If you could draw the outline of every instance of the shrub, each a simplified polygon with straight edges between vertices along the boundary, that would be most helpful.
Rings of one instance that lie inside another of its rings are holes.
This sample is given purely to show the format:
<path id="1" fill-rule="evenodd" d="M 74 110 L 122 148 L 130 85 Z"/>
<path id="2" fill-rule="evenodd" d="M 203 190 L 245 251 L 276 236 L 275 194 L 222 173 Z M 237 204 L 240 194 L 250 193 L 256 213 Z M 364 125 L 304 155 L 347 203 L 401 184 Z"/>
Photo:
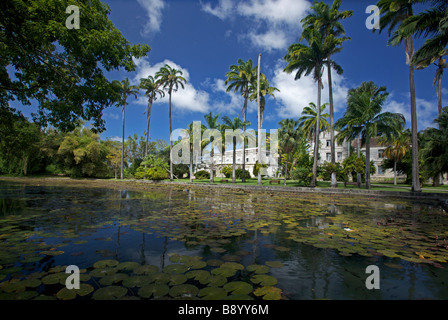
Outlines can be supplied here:
<path id="1" fill-rule="evenodd" d="M 210 179 L 210 173 L 208 171 L 204 170 L 201 170 L 197 171 L 194 175 L 196 179 Z"/>
<path id="2" fill-rule="evenodd" d="M 167 178 L 168 177 L 168 173 L 167 172 L 164 168 L 158 167 L 154 167 L 147 170 L 147 179 L 152 180 L 162 180 Z"/>
<path id="3" fill-rule="evenodd" d="M 243 170 L 240 168 L 239 168 L 235 170 L 235 175 L 236 179 L 242 179 L 243 177 Z M 245 178 L 249 178 L 251 177 L 249 171 L 247 170 L 245 170 Z"/>
<path id="4" fill-rule="evenodd" d="M 294 180 L 298 180 L 301 182 L 302 182 L 307 186 L 311 183 L 312 177 L 312 171 L 305 167 L 298 167 L 294 169 L 292 173 L 292 177 Z"/>
<path id="5" fill-rule="evenodd" d="M 230 166 L 224 166 L 222 169 L 222 173 L 224 174 L 226 178 L 231 178 L 232 176 L 232 167 Z"/>

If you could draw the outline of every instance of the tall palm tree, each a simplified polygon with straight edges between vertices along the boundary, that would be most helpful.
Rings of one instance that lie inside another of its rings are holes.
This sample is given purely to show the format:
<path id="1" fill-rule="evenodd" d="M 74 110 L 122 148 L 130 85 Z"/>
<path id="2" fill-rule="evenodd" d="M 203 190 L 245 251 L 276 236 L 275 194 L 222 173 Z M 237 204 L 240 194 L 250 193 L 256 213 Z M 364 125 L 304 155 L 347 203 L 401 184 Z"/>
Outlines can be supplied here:
<path id="1" fill-rule="evenodd" d="M 404 38 L 399 37 L 393 41 L 389 41 L 390 44 L 396 45 L 404 41 L 406 61 L 409 67 L 410 97 L 411 122 L 412 142 L 412 190 L 419 193 L 421 190 L 419 179 L 418 148 L 417 121 L 416 98 L 415 94 L 414 67 L 412 63 L 414 54 L 414 41 L 412 35 L 409 35 Z M 392 34 L 405 20 L 413 16 L 413 5 L 423 0 L 379 0 L 377 4 L 380 11 L 380 32 L 388 26 L 388 32 L 390 40 L 393 40 Z"/>
<path id="2" fill-rule="evenodd" d="M 264 74 L 260 74 L 260 86 L 259 90 L 260 100 L 260 108 L 261 126 L 262 126 L 265 108 L 266 106 L 266 96 L 270 96 L 274 98 L 275 98 L 274 92 L 278 91 L 280 91 L 278 88 L 270 86 L 269 82 Z M 257 99 L 257 94 L 256 85 L 254 86 L 252 85 L 249 98 L 251 102 Z"/>
<path id="3" fill-rule="evenodd" d="M 214 149 L 215 145 L 221 146 L 220 148 L 222 151 L 222 137 L 214 137 L 214 140 L 209 139 L 209 140 L 205 142 L 205 145 L 210 145 L 211 149 L 210 158 L 210 165 L 211 163 L 210 170 L 210 183 L 214 183 Z M 204 117 L 206 121 L 208 129 L 215 129 L 219 131 L 221 131 L 221 125 L 218 120 L 220 115 L 221 114 L 213 115 L 211 111 L 210 113 L 204 115 Z M 220 139 L 217 142 L 216 139 Z"/>
<path id="4" fill-rule="evenodd" d="M 387 147 L 383 153 L 385 157 L 394 161 L 394 167 L 393 165 L 394 175 L 394 185 L 398 184 L 397 183 L 397 163 L 410 151 L 411 139 L 411 133 L 409 129 L 405 130 L 402 128 L 398 128 L 395 133 L 391 136 L 384 136 L 379 138 L 378 142 L 383 145 L 387 145 Z"/>
<path id="5" fill-rule="evenodd" d="M 230 65 L 230 71 L 226 73 L 226 78 L 225 83 L 227 86 L 227 92 L 230 92 L 232 90 L 235 92 L 240 92 L 244 99 L 244 102 L 242 110 L 242 119 L 244 123 L 246 120 L 247 108 L 247 104 L 251 90 L 251 86 L 253 86 L 257 78 L 257 67 L 253 67 L 253 61 L 250 59 L 246 62 L 241 59 L 238 59 L 238 65 Z M 243 171 L 243 182 L 245 182 L 245 143 L 243 143 L 243 165 L 242 163 Z M 243 132 L 245 132 L 246 127 L 243 127 Z"/>
<path id="6" fill-rule="evenodd" d="M 366 148 L 366 168 L 365 172 L 366 178 L 366 189 L 370 189 L 370 142 L 371 138 L 381 135 L 391 135 L 400 127 L 404 127 L 405 121 L 403 114 L 387 112 L 381 113 L 382 107 L 388 96 L 386 91 L 386 87 L 379 87 L 371 82 L 364 82 L 357 88 L 349 90 L 347 100 L 347 108 L 342 118 L 337 121 L 336 127 L 341 128 L 342 135 L 348 135 L 345 131 L 361 135 Z"/>
<path id="7" fill-rule="evenodd" d="M 323 2 L 314 2 L 310 9 L 312 12 L 301 21 L 305 28 L 314 28 L 322 33 L 324 39 L 328 39 L 331 37 L 339 37 L 341 42 L 351 39 L 348 37 L 340 37 L 345 35 L 345 30 L 340 21 L 352 16 L 354 10 L 339 11 L 342 0 L 334 0 L 331 6 Z M 336 159 L 335 155 L 334 132 L 334 114 L 332 81 L 331 68 L 331 56 L 342 49 L 340 46 L 339 49 L 329 53 L 326 59 L 328 82 L 329 97 L 330 117 L 330 131 L 331 163 L 335 164 Z M 337 187 L 336 173 L 332 172 L 331 187 Z M 338 73 L 342 73 L 342 69 L 336 70 Z"/>
<path id="8" fill-rule="evenodd" d="M 317 125 L 316 127 L 317 115 L 317 106 L 312 102 L 310 102 L 309 105 L 304 108 L 299 119 L 299 127 L 301 127 L 308 140 L 313 144 L 315 143 L 316 139 L 315 140 L 316 131 Z M 326 131 L 331 127 L 327 120 L 329 116 L 327 113 L 323 113 L 328 105 L 327 103 L 321 105 L 320 116 L 319 134 L 324 131 Z"/>
<path id="9" fill-rule="evenodd" d="M 119 93 L 121 97 L 118 103 L 122 108 L 122 141 L 121 162 L 121 166 L 120 179 L 124 179 L 123 166 L 124 168 L 124 147 L 125 125 L 125 108 L 127 104 L 127 100 L 130 95 L 132 95 L 136 98 L 140 93 L 138 90 L 139 87 L 135 85 L 130 85 L 129 79 L 127 77 L 121 81 L 115 80 L 113 82 Z"/>
<path id="10" fill-rule="evenodd" d="M 300 130 L 298 126 L 299 121 L 292 119 L 284 119 L 279 122 L 280 128 L 278 133 L 279 141 L 279 146 L 282 152 L 286 156 L 285 159 L 284 185 L 286 186 L 287 173 L 289 157 L 296 147 L 300 139 Z"/>
<path id="11" fill-rule="evenodd" d="M 157 100 L 159 94 L 161 98 L 165 95 L 164 91 L 159 89 L 159 83 L 156 82 L 153 76 L 150 75 L 146 78 L 141 78 L 139 88 L 145 90 L 144 95 L 148 98 L 148 102 L 147 107 L 144 113 L 147 115 L 147 125 L 146 136 L 145 155 L 145 159 L 148 155 L 149 135 L 149 128 L 150 124 L 151 110 L 153 102 Z M 145 165 L 145 172 L 144 177 L 146 180 L 146 162 Z"/>
<path id="12" fill-rule="evenodd" d="M 194 147 L 194 133 L 195 135 L 194 128 L 194 121 L 187 126 L 187 128 L 182 130 L 181 132 L 182 134 L 186 134 L 189 138 L 189 143 L 188 147 L 190 152 L 189 166 L 190 178 L 190 182 L 193 182 L 193 161 L 194 153 L 193 155 Z M 201 124 L 200 131 L 200 146 L 201 150 L 205 147 L 205 143 L 206 142 L 201 139 L 202 135 L 207 128 L 204 124 Z M 183 139 L 181 142 L 184 141 Z"/>
<path id="13" fill-rule="evenodd" d="M 231 119 L 227 116 L 222 117 L 222 129 L 225 130 L 227 129 L 235 131 L 240 130 L 245 127 L 251 125 L 251 121 L 243 121 L 239 118 L 238 114 L 234 119 Z M 237 138 L 235 135 L 232 140 L 233 155 L 232 162 L 232 183 L 236 183 L 236 177 L 235 173 L 236 167 L 236 152 Z"/>
<path id="14" fill-rule="evenodd" d="M 155 77 L 159 82 L 161 87 L 168 92 L 169 96 L 168 106 L 167 104 L 169 118 L 170 134 L 170 181 L 173 181 L 173 171 L 172 150 L 173 144 L 171 140 L 172 128 L 171 109 L 171 105 L 172 93 L 178 91 L 180 85 L 184 90 L 184 85 L 188 81 L 182 76 L 183 72 L 174 68 L 167 64 L 165 64 L 160 70 L 156 72 Z"/>
<path id="15" fill-rule="evenodd" d="M 302 43 L 293 44 L 289 46 L 287 55 L 284 58 L 288 64 L 283 71 L 290 73 L 296 70 L 295 80 L 299 79 L 303 75 L 307 76 L 312 74 L 314 80 L 317 84 L 317 111 L 316 132 L 320 131 L 319 130 L 321 103 L 321 91 L 323 87 L 322 80 L 323 67 L 329 54 L 337 49 L 340 44 L 339 40 L 333 37 L 329 39 L 324 39 L 321 33 L 316 30 L 308 28 L 303 30 L 302 37 L 307 41 L 308 45 L 300 44 Z M 310 187 L 316 187 L 317 169 L 317 162 L 319 142 L 318 139 L 320 136 L 316 135 L 314 147 L 313 175 Z M 331 61 L 331 66 L 337 70 L 341 70 L 340 66 L 333 61 Z"/>

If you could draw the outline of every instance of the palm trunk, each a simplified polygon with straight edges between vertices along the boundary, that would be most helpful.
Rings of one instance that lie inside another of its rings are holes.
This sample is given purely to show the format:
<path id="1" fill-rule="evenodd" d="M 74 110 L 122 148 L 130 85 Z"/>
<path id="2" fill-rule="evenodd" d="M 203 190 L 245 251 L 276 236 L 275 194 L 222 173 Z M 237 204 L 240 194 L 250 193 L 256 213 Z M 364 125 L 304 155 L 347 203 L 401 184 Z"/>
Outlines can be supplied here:
<path id="1" fill-rule="evenodd" d="M 320 124 L 320 120 L 321 98 L 321 90 L 322 86 L 321 79 L 319 79 L 318 82 L 318 87 L 317 106 L 317 110 L 316 127 L 315 131 L 314 152 L 314 156 L 313 165 L 312 178 L 311 182 L 310 187 L 316 187 L 317 173 L 317 166 L 318 154 L 319 142 Z"/>
<path id="2" fill-rule="evenodd" d="M 23 166 L 22 168 L 24 177 L 25 176 L 27 176 L 27 172 L 28 164 L 29 156 L 25 155 L 23 157 Z"/>
<path id="3" fill-rule="evenodd" d="M 439 74 L 437 90 L 438 102 L 438 116 L 439 114 L 439 117 L 442 112 L 442 91 L 441 82 L 443 73 L 443 69 L 440 75 Z M 442 173 L 439 173 L 436 178 L 438 180 L 438 184 L 439 186 L 443 184 L 443 178 Z M 442 58 L 441 56 L 439 59 L 439 66 L 440 68 Z M 440 130 L 440 125 L 438 125 L 438 126 Z"/>
<path id="4" fill-rule="evenodd" d="M 245 133 L 246 127 L 244 124 L 243 129 L 244 134 L 243 137 L 243 154 L 242 171 L 242 182 L 246 182 L 245 175 Z M 244 96 L 243 115 L 243 122 L 246 122 L 247 102 L 248 96 L 248 92 L 246 92 Z"/>
<path id="5" fill-rule="evenodd" d="M 121 168 L 120 179 L 124 179 L 123 167 L 124 165 L 124 144 L 125 126 L 125 105 L 124 103 L 122 110 L 122 144 L 121 161 Z"/>
<path id="6" fill-rule="evenodd" d="M 190 165 L 189 169 L 190 175 L 190 182 L 193 182 L 193 152 L 192 148 L 193 150 L 192 144 L 190 144 Z M 190 138 L 191 140 L 191 135 Z"/>
<path id="7" fill-rule="evenodd" d="M 361 153 L 360 148 L 361 150 L 361 134 L 359 134 L 357 141 L 357 157 L 360 158 Z M 361 174 L 360 172 L 357 172 L 357 182 L 362 183 L 362 179 Z"/>
<path id="8" fill-rule="evenodd" d="M 150 120 L 152 103 L 150 102 L 148 103 L 147 116 L 147 125 L 146 136 L 145 155 L 145 159 L 146 160 L 148 153 L 149 136 L 149 132 Z M 147 166 L 146 165 L 146 161 L 145 161 L 144 170 L 144 179 L 146 179 L 146 170 Z"/>
<path id="9" fill-rule="evenodd" d="M 172 150 L 173 144 L 171 139 L 172 129 L 171 109 L 171 95 L 172 91 L 170 88 L 169 92 L 169 96 L 168 109 L 169 117 L 170 135 L 170 181 L 173 181 L 173 167 Z"/>
<path id="10" fill-rule="evenodd" d="M 365 177 L 366 189 L 370 189 L 371 188 L 370 181 L 370 138 L 368 134 L 367 133 L 366 140 L 366 158 Z"/>
<path id="11" fill-rule="evenodd" d="M 211 144 L 211 166 L 210 179 L 210 183 L 214 183 L 214 173 L 213 175 L 214 169 L 214 160 L 213 162 L 214 153 L 213 144 Z"/>
<path id="12" fill-rule="evenodd" d="M 405 39 L 405 48 L 407 60 L 409 67 L 410 90 L 411 114 L 411 121 L 412 143 L 412 191 L 417 192 L 421 192 L 419 177 L 418 150 L 417 122 L 416 100 L 415 93 L 414 68 L 411 64 L 414 52 L 414 48 L 413 39 L 411 35 Z"/>
<path id="13" fill-rule="evenodd" d="M 286 154 L 285 165 L 284 181 L 284 186 L 286 186 L 287 173 L 288 169 L 287 171 L 288 166 L 289 152 Z"/>
<path id="14" fill-rule="evenodd" d="M 328 57 L 327 60 L 328 85 L 329 89 L 329 97 L 330 119 L 330 136 L 331 158 L 331 162 L 334 166 L 335 162 L 335 155 L 334 134 L 334 114 L 332 86 L 332 79 L 331 72 L 330 57 Z M 332 172 L 331 175 L 331 187 L 335 188 L 336 186 L 337 188 L 337 183 L 336 172 Z"/>
<path id="15" fill-rule="evenodd" d="M 396 166 L 397 162 L 395 158 L 394 161 L 394 185 L 397 185 L 397 177 Z"/>
<path id="16" fill-rule="evenodd" d="M 233 150 L 233 156 L 232 173 L 232 183 L 235 184 L 236 182 L 236 138 L 232 138 L 234 139 Z"/>

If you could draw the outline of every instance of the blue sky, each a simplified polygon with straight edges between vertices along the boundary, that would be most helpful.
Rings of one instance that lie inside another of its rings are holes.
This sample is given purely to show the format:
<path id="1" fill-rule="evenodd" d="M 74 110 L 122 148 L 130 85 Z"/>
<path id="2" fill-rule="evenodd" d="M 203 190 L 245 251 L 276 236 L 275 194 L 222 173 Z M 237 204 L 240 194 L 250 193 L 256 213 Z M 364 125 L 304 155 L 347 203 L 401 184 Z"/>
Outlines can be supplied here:
<path id="1" fill-rule="evenodd" d="M 238 59 L 257 61 L 258 53 L 262 54 L 261 72 L 266 74 L 271 85 L 281 90 L 275 94 L 276 99 L 268 98 L 263 126 L 267 130 L 277 128 L 280 120 L 286 117 L 298 118 L 303 108 L 310 102 L 316 102 L 317 91 L 316 84 L 306 77 L 294 82 L 294 74 L 288 75 L 282 71 L 286 65 L 283 59 L 289 45 L 298 41 L 301 33 L 300 21 L 306 14 L 312 1 L 300 0 L 130 0 L 104 0 L 111 8 L 110 19 L 131 43 L 147 43 L 152 49 L 146 58 L 138 60 L 135 72 L 116 71 L 108 74 L 109 79 L 121 80 L 127 76 L 133 84 L 138 84 L 140 78 L 152 75 L 166 63 L 183 71 L 188 83 L 184 89 L 173 94 L 172 101 L 173 129 L 185 128 L 187 124 L 195 120 L 204 122 L 204 114 L 210 111 L 231 117 L 241 114 L 243 99 L 238 93 L 225 93 L 224 79 L 230 65 L 236 64 Z M 342 0 L 342 9 L 354 10 L 353 17 L 343 21 L 347 35 L 353 39 L 345 43 L 343 51 L 332 58 L 345 69 L 341 77 L 333 72 L 336 120 L 341 116 L 345 108 L 347 90 L 358 86 L 364 81 L 373 81 L 377 84 L 386 86 L 390 96 L 383 110 L 403 113 L 410 127 L 409 86 L 408 67 L 405 63 L 404 45 L 387 47 L 387 32 L 375 33 L 365 27 L 365 22 L 369 14 L 365 14 L 366 7 L 376 1 Z M 415 73 L 419 131 L 431 125 L 437 113 L 437 102 L 436 89 L 432 85 L 435 67 L 430 67 Z M 139 99 L 129 98 L 126 113 L 126 136 L 136 133 L 140 136 L 146 128 L 146 118 L 143 114 L 147 101 L 142 95 Z M 161 99 L 154 104 L 152 110 L 150 133 L 152 139 L 169 139 L 169 126 L 166 103 L 168 99 Z M 121 109 L 113 107 L 105 110 L 103 117 L 106 122 L 106 130 L 101 138 L 121 138 Z M 249 103 L 248 118 L 256 128 L 256 101 Z M 328 87 L 324 76 L 323 103 L 328 101 Z M 448 100 L 448 90 L 443 89 L 443 101 Z M 423 40 L 416 40 L 417 49 Z"/>

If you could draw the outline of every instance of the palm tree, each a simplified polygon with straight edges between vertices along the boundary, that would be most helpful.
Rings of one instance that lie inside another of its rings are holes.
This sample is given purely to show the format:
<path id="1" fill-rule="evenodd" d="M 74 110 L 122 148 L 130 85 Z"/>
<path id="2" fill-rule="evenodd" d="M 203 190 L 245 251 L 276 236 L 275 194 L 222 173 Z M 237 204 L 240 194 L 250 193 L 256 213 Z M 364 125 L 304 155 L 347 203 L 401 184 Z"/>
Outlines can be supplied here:
<path id="1" fill-rule="evenodd" d="M 113 80 L 114 85 L 117 89 L 121 97 L 118 103 L 122 108 L 122 140 L 121 163 L 121 168 L 120 179 L 124 179 L 123 169 L 124 165 L 124 147 L 125 125 L 125 108 L 127 104 L 127 99 L 131 94 L 136 98 L 140 93 L 138 90 L 138 86 L 134 85 L 130 85 L 129 79 L 126 77 L 123 81 Z"/>
<path id="2" fill-rule="evenodd" d="M 251 121 L 243 121 L 239 118 L 238 114 L 233 120 L 231 119 L 227 116 L 222 117 L 222 123 L 223 121 L 222 129 L 225 130 L 227 129 L 235 131 L 241 130 L 243 128 L 251 125 Z M 236 177 L 235 173 L 236 167 L 236 153 L 237 137 L 233 135 L 232 144 L 233 151 L 232 168 L 232 183 L 236 183 Z"/>
<path id="3" fill-rule="evenodd" d="M 412 140 L 412 190 L 419 193 L 421 190 L 419 179 L 418 149 L 417 120 L 414 74 L 414 67 L 412 64 L 414 53 L 414 43 L 412 35 L 409 35 L 403 38 L 398 36 L 395 40 L 391 36 L 393 31 L 401 25 L 407 19 L 413 16 L 413 4 L 423 1 L 421 0 L 379 0 L 377 5 L 380 10 L 380 32 L 388 26 L 388 32 L 390 40 L 389 43 L 395 45 L 400 44 L 404 39 L 406 62 L 409 67 L 410 93 L 411 124 Z"/>
<path id="4" fill-rule="evenodd" d="M 238 65 L 230 65 L 230 71 L 226 73 L 226 78 L 225 83 L 227 86 L 227 93 L 234 89 L 234 92 L 240 92 L 244 99 L 242 111 L 243 122 L 247 121 L 246 120 L 247 108 L 247 104 L 251 90 L 251 86 L 253 86 L 257 78 L 257 67 L 254 68 L 252 60 L 250 58 L 246 63 L 242 59 L 238 59 Z M 245 144 L 243 141 L 243 177 L 242 181 L 245 182 Z M 243 132 L 245 132 L 245 125 L 243 128 Z"/>
<path id="5" fill-rule="evenodd" d="M 316 132 L 317 110 L 317 106 L 312 102 L 310 102 L 309 105 L 304 108 L 299 119 L 299 127 L 301 127 L 308 140 L 313 144 L 314 144 L 316 140 L 315 136 Z M 329 116 L 327 113 L 323 114 L 323 113 L 327 106 L 327 103 L 321 105 L 320 115 L 320 119 L 319 132 L 327 131 L 330 127 L 330 125 L 327 120 Z"/>
<path id="6" fill-rule="evenodd" d="M 282 151 L 282 153 L 286 155 L 284 173 L 284 185 L 286 186 L 287 173 L 289 157 L 296 147 L 300 137 L 300 130 L 298 126 L 299 121 L 291 119 L 284 119 L 279 122 L 280 128 L 278 133 L 279 139 L 279 146 Z"/>
<path id="7" fill-rule="evenodd" d="M 378 142 L 383 145 L 388 145 L 383 153 L 385 157 L 394 161 L 394 167 L 393 165 L 394 175 L 394 185 L 398 184 L 397 183 L 397 163 L 410 151 L 411 139 L 411 133 L 409 129 L 405 130 L 402 128 L 398 128 L 395 133 L 391 136 L 384 136 L 379 138 Z"/>
<path id="8" fill-rule="evenodd" d="M 309 28 L 304 30 L 303 29 L 302 37 L 307 40 L 308 46 L 300 43 L 291 45 L 288 49 L 288 53 L 284 58 L 288 63 L 284 70 L 285 72 L 290 73 L 297 69 L 295 80 L 299 79 L 303 75 L 307 76 L 313 73 L 313 78 L 316 83 L 318 88 L 317 93 L 317 111 L 316 132 L 320 131 L 319 130 L 321 103 L 321 89 L 323 88 L 322 79 L 323 67 L 326 62 L 326 59 L 331 52 L 335 52 L 340 44 L 339 40 L 333 37 L 325 40 L 320 32 Z M 310 187 L 316 187 L 317 169 L 317 162 L 319 141 L 318 140 L 319 136 L 317 134 L 315 138 L 314 151 L 313 175 Z M 341 70 L 340 66 L 333 61 L 331 61 L 331 66 L 337 70 Z"/>
<path id="9" fill-rule="evenodd" d="M 347 108 L 342 118 L 337 121 L 336 127 L 341 129 L 341 135 L 346 137 L 352 134 L 361 136 L 366 148 L 366 168 L 365 172 L 366 178 L 366 189 L 370 189 L 370 142 L 371 138 L 381 135 L 388 136 L 394 134 L 397 128 L 405 126 L 405 120 L 402 114 L 387 112 L 381 113 L 382 107 L 388 96 L 386 91 L 386 87 L 379 87 L 371 82 L 363 82 L 360 87 L 349 90 L 347 100 Z"/>
<path id="10" fill-rule="evenodd" d="M 328 39 L 331 37 L 339 37 L 345 35 L 345 31 L 340 21 L 341 20 L 351 17 L 353 13 L 352 9 L 340 12 L 339 10 L 342 0 L 334 0 L 331 6 L 323 2 L 314 2 L 310 9 L 312 12 L 301 21 L 305 28 L 314 28 L 322 33 L 324 39 Z M 330 116 L 330 131 L 331 163 L 335 164 L 336 159 L 335 155 L 334 132 L 334 116 L 333 95 L 331 69 L 332 69 L 331 62 L 331 57 L 333 54 L 342 50 L 341 46 L 337 51 L 329 53 L 326 58 L 328 81 Z M 336 172 L 332 172 L 331 187 L 337 187 Z M 351 39 L 348 37 L 343 37 L 339 39 L 342 42 Z M 342 69 L 337 71 L 338 73 L 342 73 Z"/>
<path id="11" fill-rule="evenodd" d="M 215 145 L 222 145 L 222 138 L 219 138 L 215 136 L 213 142 L 210 138 L 209 140 L 204 142 L 204 145 L 210 145 L 211 149 L 210 158 L 211 167 L 210 172 L 210 183 L 214 183 L 214 149 Z M 220 114 L 214 115 L 210 112 L 204 116 L 205 119 L 209 130 L 210 129 L 215 129 L 219 131 L 221 131 L 221 126 L 218 121 Z M 219 148 L 222 150 L 222 147 Z M 218 141 L 215 139 L 219 139 Z"/>
<path id="12" fill-rule="evenodd" d="M 151 108 L 153 103 L 157 98 L 157 96 L 164 97 L 164 91 L 159 89 L 159 85 L 150 74 L 147 78 L 141 78 L 139 88 L 145 90 L 144 95 L 148 98 L 148 102 L 147 107 L 144 113 L 145 114 L 146 112 L 147 118 L 146 143 L 145 148 L 145 159 L 148 155 L 149 135 L 149 131 L 151 112 Z M 145 165 L 145 172 L 144 177 L 146 180 L 146 162 Z"/>
<path id="13" fill-rule="evenodd" d="M 182 134 L 186 134 L 189 138 L 189 143 L 188 147 L 190 152 L 190 157 L 189 161 L 190 161 L 189 167 L 190 177 L 190 182 L 193 182 L 193 159 L 194 153 L 193 155 L 194 147 L 194 142 L 193 144 L 194 138 L 194 133 L 195 135 L 194 128 L 194 121 L 187 126 L 187 128 L 182 130 L 181 132 Z M 201 124 L 200 131 L 200 138 L 199 136 L 200 141 L 200 145 L 201 151 L 205 146 L 205 142 L 201 139 L 202 135 L 206 129 L 206 126 L 203 124 Z M 184 141 L 183 139 L 181 142 Z"/>
<path id="14" fill-rule="evenodd" d="M 173 181 L 173 173 L 172 150 L 173 144 L 171 140 L 172 129 L 171 108 L 171 103 L 172 93 L 178 91 L 180 85 L 184 90 L 184 85 L 188 81 L 182 77 L 183 72 L 172 67 L 166 64 L 160 70 L 156 72 L 155 77 L 159 82 L 161 87 L 168 92 L 169 96 L 168 107 L 167 105 L 168 110 L 170 131 L 170 181 Z"/>

